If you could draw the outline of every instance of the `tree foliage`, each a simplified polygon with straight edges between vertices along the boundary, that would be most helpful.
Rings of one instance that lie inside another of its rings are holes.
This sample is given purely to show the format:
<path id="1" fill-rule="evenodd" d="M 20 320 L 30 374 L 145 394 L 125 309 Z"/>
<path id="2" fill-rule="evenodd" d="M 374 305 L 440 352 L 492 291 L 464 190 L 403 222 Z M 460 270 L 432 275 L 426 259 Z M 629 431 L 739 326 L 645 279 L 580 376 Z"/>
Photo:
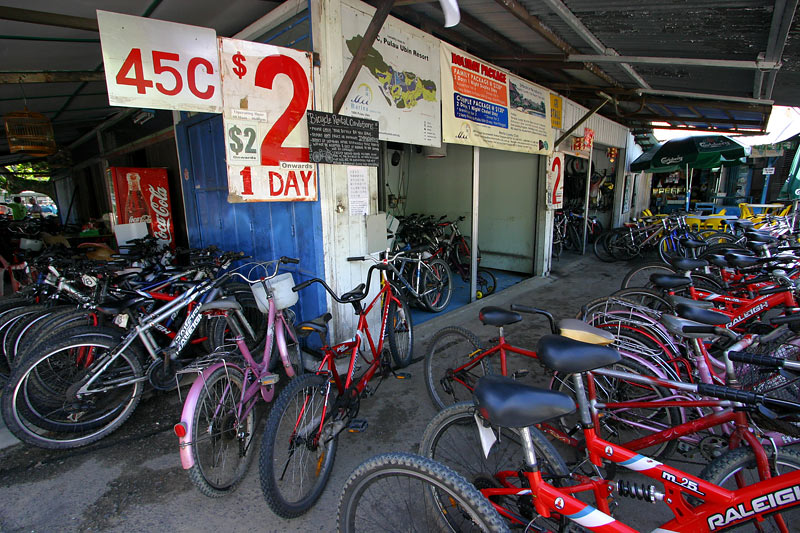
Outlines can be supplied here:
<path id="1" fill-rule="evenodd" d="M 23 191 L 30 190 L 44 194 L 52 198 L 54 194 L 53 186 L 50 180 L 50 169 L 49 164 L 45 161 L 39 161 L 37 162 L 26 162 L 0 167 L 0 187 L 6 190 L 8 194 L 15 194 Z"/>

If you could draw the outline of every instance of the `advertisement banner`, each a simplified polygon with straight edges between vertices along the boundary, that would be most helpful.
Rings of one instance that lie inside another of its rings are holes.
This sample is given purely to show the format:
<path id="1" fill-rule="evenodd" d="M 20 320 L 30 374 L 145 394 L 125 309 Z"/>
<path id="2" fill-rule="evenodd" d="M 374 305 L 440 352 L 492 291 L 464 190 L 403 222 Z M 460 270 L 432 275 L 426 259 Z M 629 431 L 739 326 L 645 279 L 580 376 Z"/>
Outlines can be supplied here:
<path id="1" fill-rule="evenodd" d="M 564 153 L 560 152 L 555 152 L 548 158 L 546 179 L 547 205 L 548 209 L 560 209 L 563 205 L 563 194 L 564 166 L 565 162 Z"/>
<path id="2" fill-rule="evenodd" d="M 228 202 L 295 201 L 314 201 L 317 197 L 316 166 L 309 162 L 309 144 L 306 112 L 312 106 L 312 62 L 311 53 L 264 44 L 225 38 L 219 40 L 223 95 L 223 114 L 229 186 Z"/>
<path id="3" fill-rule="evenodd" d="M 442 98 L 442 137 L 445 142 L 535 154 L 550 154 L 553 149 L 553 133 L 550 120 L 550 92 L 546 89 L 513 75 L 443 42 L 440 48 Z"/>
<path id="4" fill-rule="evenodd" d="M 380 140 L 439 147 L 441 143 L 440 73 L 438 39 L 390 16 L 383 25 L 362 66 L 340 112 L 346 115 L 379 121 Z M 349 65 L 376 10 L 366 5 L 354 7 L 342 2 L 342 27 L 344 64 Z"/>
<path id="5" fill-rule="evenodd" d="M 160 168 L 109 167 L 112 180 L 116 207 L 116 220 L 118 224 L 128 224 L 138 222 L 146 222 L 152 235 L 174 248 L 175 244 L 171 203 L 166 169 Z"/>
<path id="6" fill-rule="evenodd" d="M 151 108 L 220 113 L 222 109 L 217 43 L 215 30 L 211 29 L 98 10 L 97 16 L 109 101 L 110 105 L 143 108 Z"/>

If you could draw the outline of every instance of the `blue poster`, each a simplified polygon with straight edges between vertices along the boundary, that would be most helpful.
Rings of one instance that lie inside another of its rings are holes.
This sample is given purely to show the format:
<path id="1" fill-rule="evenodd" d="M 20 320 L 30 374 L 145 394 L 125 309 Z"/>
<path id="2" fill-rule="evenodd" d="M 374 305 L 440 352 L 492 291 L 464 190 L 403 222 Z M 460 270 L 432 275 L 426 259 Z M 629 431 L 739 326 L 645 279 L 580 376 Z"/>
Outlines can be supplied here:
<path id="1" fill-rule="evenodd" d="M 464 119 L 479 123 L 508 129 L 508 108 L 481 100 L 462 95 L 458 93 L 454 93 L 454 113 L 456 118 Z"/>

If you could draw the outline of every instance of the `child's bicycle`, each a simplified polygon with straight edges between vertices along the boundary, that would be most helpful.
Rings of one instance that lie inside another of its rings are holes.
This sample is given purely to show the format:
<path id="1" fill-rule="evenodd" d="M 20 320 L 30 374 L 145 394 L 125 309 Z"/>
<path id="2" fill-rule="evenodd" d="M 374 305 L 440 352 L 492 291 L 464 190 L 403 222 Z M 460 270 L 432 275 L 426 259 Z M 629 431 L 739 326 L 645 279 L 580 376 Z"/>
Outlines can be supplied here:
<path id="1" fill-rule="evenodd" d="M 411 315 L 397 288 L 386 280 L 385 273 L 391 270 L 392 257 L 386 255 L 382 261 L 369 256 L 348 258 L 352 261 L 371 260 L 375 262 L 368 271 L 366 287 L 363 283 L 339 297 L 322 279 L 316 278 L 297 285 L 293 290 L 298 291 L 314 283 L 320 283 L 336 302 L 351 305 L 359 318 L 355 334 L 350 340 L 331 346 L 327 344 L 327 323 L 331 318 L 330 313 L 312 321 L 297 326 L 300 337 L 318 333 L 323 344 L 321 349 L 322 359 L 316 371 L 296 378 L 282 391 L 268 418 L 261 447 L 260 466 L 262 491 L 269 506 L 279 517 L 292 518 L 307 512 L 321 495 L 332 470 L 339 434 L 346 429 L 352 432 L 362 432 L 367 426 L 367 420 L 357 419 L 361 398 L 375 393 L 380 382 L 371 390 L 367 385 L 376 374 L 382 380 L 390 376 L 405 378 L 405 374 L 395 374 L 392 366 L 403 367 L 411 362 L 413 345 Z M 361 304 L 368 295 L 375 270 L 381 272 L 382 287 L 366 307 Z M 380 310 L 380 329 L 377 335 L 371 333 L 367 317 L 376 305 Z M 346 375 L 340 375 L 335 362 L 346 357 L 349 361 Z M 355 374 L 361 365 L 360 358 L 366 367 L 360 377 Z M 388 340 L 389 350 L 384 347 L 384 340 Z"/>
<path id="2" fill-rule="evenodd" d="M 214 307 L 225 319 L 241 354 L 218 351 L 182 370 L 182 374 L 199 372 L 185 400 L 180 422 L 174 426 L 174 432 L 179 439 L 181 463 L 200 492 L 209 497 L 220 497 L 233 491 L 246 473 L 253 455 L 252 445 L 257 423 L 256 405 L 260 400 L 271 402 L 279 375 L 271 372 L 273 340 L 288 378 L 303 372 L 302 356 L 293 326 L 294 314 L 288 308 L 298 302 L 297 294 L 290 289 L 295 285 L 291 273 L 278 274 L 281 264 L 299 263 L 298 259 L 283 257 L 279 259 L 253 265 L 247 278 L 237 272 L 232 273 L 249 283 L 260 310 L 268 315 L 267 336 L 262 360 L 257 363 L 244 340 L 250 325 L 237 319 L 237 311 L 241 311 L 241 306 L 233 299 L 215 302 Z M 264 277 L 257 279 L 248 279 L 263 269 Z"/>

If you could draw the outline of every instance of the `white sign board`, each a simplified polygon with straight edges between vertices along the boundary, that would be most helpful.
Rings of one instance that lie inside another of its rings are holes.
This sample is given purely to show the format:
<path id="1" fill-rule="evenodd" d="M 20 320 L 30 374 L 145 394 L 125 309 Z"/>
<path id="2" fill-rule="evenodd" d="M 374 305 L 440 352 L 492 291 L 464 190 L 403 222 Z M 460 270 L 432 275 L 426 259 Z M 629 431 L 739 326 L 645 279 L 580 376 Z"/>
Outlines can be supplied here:
<path id="1" fill-rule="evenodd" d="M 775 172 L 775 167 L 767 167 L 763 168 L 763 175 L 773 175 Z"/>
<path id="2" fill-rule="evenodd" d="M 222 100 L 216 32 L 212 29 L 198 27 L 98 10 L 97 15 L 109 101 L 110 105 L 220 113 L 222 110 Z"/>
<path id="3" fill-rule="evenodd" d="M 229 188 L 228 202 L 293 201 L 314 201 L 317 197 L 317 180 L 316 165 L 309 162 L 309 147 L 306 113 L 313 101 L 311 77 L 312 66 L 311 55 L 306 52 L 264 44 L 225 38 L 219 38 L 224 108 L 223 113 Z"/>
<path id="4" fill-rule="evenodd" d="M 459 49 L 442 42 L 440 52 L 442 99 L 442 138 L 444 142 L 535 154 L 550 154 L 553 149 L 553 130 L 550 123 L 550 90 L 517 77 L 505 70 L 488 63 Z"/>
<path id="5" fill-rule="evenodd" d="M 441 130 L 439 41 L 430 35 L 390 16 L 384 23 L 363 64 L 340 112 L 342 114 L 379 121 L 379 136 L 380 140 L 439 147 L 441 143 Z M 350 63 L 375 12 L 374 8 L 360 3 L 355 7 L 342 2 L 342 34 L 345 65 Z"/>
<path id="6" fill-rule="evenodd" d="M 369 205 L 368 168 L 360 166 L 347 166 L 348 182 L 348 194 L 349 212 L 350 216 L 364 215 L 368 215 Z"/>
<path id="7" fill-rule="evenodd" d="M 547 180 L 546 184 L 547 198 L 547 205 L 548 209 L 560 209 L 563 205 L 563 191 L 564 169 L 565 160 L 563 152 L 555 152 L 547 159 Z"/>

